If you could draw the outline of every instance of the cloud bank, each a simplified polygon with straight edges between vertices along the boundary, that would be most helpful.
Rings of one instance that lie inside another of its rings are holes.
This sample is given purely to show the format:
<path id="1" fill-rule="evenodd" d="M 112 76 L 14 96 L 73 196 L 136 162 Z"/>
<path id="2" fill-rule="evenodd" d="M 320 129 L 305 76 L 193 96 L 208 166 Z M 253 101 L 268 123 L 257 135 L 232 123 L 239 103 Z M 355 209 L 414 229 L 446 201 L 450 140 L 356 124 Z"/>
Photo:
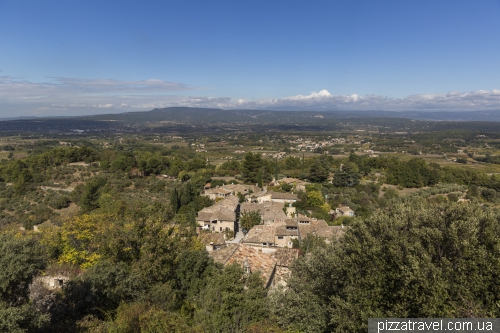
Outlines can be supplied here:
<path id="1" fill-rule="evenodd" d="M 431 111 L 465 111 L 500 110 L 500 90 L 425 94 L 417 94 L 399 98 L 392 98 L 376 95 L 333 95 L 325 89 L 306 95 L 299 95 L 273 99 L 253 99 L 249 100 L 225 97 L 185 96 L 186 92 L 193 92 L 205 89 L 193 87 L 180 83 L 153 79 L 138 81 L 124 81 L 105 79 L 90 80 L 58 77 L 49 82 L 33 82 L 6 76 L 0 76 L 0 117 L 33 116 L 70 116 L 88 114 L 125 112 L 130 111 L 141 111 L 174 106 L 204 107 L 230 109 L 314 110 L 320 111 L 333 110 Z"/>

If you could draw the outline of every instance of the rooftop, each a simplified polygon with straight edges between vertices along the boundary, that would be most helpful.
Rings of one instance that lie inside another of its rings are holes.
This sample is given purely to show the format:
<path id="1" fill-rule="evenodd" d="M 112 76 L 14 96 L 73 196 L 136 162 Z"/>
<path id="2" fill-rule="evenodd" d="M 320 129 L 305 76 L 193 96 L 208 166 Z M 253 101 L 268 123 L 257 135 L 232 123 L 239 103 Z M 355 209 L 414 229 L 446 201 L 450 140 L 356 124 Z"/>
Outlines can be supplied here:
<path id="1" fill-rule="evenodd" d="M 225 265 L 236 263 L 243 265 L 246 259 L 252 273 L 259 271 L 263 278 L 265 287 L 269 287 L 273 273 L 277 268 L 285 269 L 289 267 L 297 258 L 298 260 L 299 250 L 295 249 L 278 248 L 274 251 L 268 252 L 263 251 L 263 249 L 243 244 L 229 244 L 227 247 L 209 252 L 209 254 L 215 261 Z M 282 280 L 286 278 L 289 274 L 282 270 L 285 274 L 278 274 L 274 279 Z"/>
<path id="2" fill-rule="evenodd" d="M 197 219 L 199 221 L 210 221 L 214 220 L 225 221 L 236 221 L 236 215 L 235 211 L 222 205 L 212 205 L 214 206 L 207 207 L 198 212 Z"/>
<path id="3" fill-rule="evenodd" d="M 243 238 L 242 243 L 274 243 L 274 225 L 257 225 L 250 229 L 245 238 Z"/>
<path id="4" fill-rule="evenodd" d="M 272 254 L 263 253 L 262 249 L 247 245 L 243 244 L 239 244 L 239 246 L 226 263 L 227 264 L 240 263 L 242 266 L 246 259 L 250 267 L 251 272 L 254 273 L 260 271 L 264 281 L 264 285 L 268 286 L 274 270 L 276 266 L 277 261 Z"/>
<path id="5" fill-rule="evenodd" d="M 324 238 L 330 238 L 335 235 L 337 235 L 338 231 L 336 227 L 333 228 L 328 225 L 325 220 L 321 220 L 311 219 L 308 224 L 299 224 L 299 230 L 301 239 L 305 238 L 310 234 L 316 235 L 316 236 Z"/>
<path id="6" fill-rule="evenodd" d="M 271 197 L 272 199 L 291 200 L 297 200 L 298 196 L 296 194 L 284 192 L 271 192 Z"/>
<path id="7" fill-rule="evenodd" d="M 209 256 L 213 258 L 215 262 L 221 263 L 221 264 L 225 265 L 232 255 L 236 250 L 239 245 L 240 244 L 233 244 L 229 243 L 226 247 L 223 247 L 209 252 Z"/>
<path id="8" fill-rule="evenodd" d="M 351 212 L 355 212 L 347 206 L 343 206 L 338 208 L 337 209 L 343 213 Z"/>
<path id="9" fill-rule="evenodd" d="M 262 203 L 247 203 L 241 204 L 240 212 L 248 211 L 246 212 L 255 211 L 260 211 L 263 221 L 276 220 L 276 219 L 281 220 L 286 219 L 287 217 L 283 210 L 284 206 L 284 203 L 274 202 L 266 202 Z"/>
<path id="10" fill-rule="evenodd" d="M 284 225 L 280 225 L 282 226 L 277 226 L 275 229 L 275 236 L 298 236 L 298 230 L 296 229 L 286 229 L 288 228 Z"/>

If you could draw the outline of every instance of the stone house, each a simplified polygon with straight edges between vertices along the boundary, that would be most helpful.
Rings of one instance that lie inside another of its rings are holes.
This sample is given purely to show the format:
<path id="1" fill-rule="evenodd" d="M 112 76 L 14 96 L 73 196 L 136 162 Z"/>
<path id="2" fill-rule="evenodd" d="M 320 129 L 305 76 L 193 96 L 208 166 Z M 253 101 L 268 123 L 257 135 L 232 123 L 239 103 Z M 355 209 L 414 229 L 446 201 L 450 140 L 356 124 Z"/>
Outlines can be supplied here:
<path id="1" fill-rule="evenodd" d="M 231 192 L 232 195 L 238 195 L 238 193 L 240 193 L 245 196 L 246 196 L 251 192 L 250 189 L 253 193 L 254 186 L 252 185 L 231 184 L 228 184 L 223 186 L 224 189 Z"/>
<path id="2" fill-rule="evenodd" d="M 212 206 L 200 210 L 197 215 L 196 221 L 200 229 L 205 230 L 209 230 L 213 232 L 224 232 L 228 230 L 233 231 L 235 234 L 238 230 L 237 218 L 239 213 L 239 208 L 238 197 L 230 196 L 225 199 L 218 202 Z"/>
<path id="3" fill-rule="evenodd" d="M 293 245 L 293 240 L 296 239 L 300 242 L 310 234 L 324 239 L 328 243 L 333 237 L 338 238 L 342 236 L 347 229 L 342 226 L 329 226 L 326 221 L 307 217 L 299 214 L 296 218 L 289 218 L 266 225 L 258 225 L 249 230 L 246 236 L 242 241 L 242 243 L 257 247 L 284 247 L 291 248 Z"/>
<path id="4" fill-rule="evenodd" d="M 275 227 L 275 246 L 293 248 L 293 239 L 299 240 L 299 235 L 298 224 L 296 219 L 285 219 L 283 224 Z"/>
<path id="5" fill-rule="evenodd" d="M 208 196 L 211 200 L 224 199 L 230 196 L 231 195 L 231 191 L 226 190 L 223 188 L 222 188 L 217 187 L 215 188 L 206 189 L 203 194 L 204 196 Z"/>
<path id="6" fill-rule="evenodd" d="M 328 244 L 332 238 L 341 238 L 347 229 L 348 228 L 341 226 L 329 226 L 325 220 L 321 220 L 310 218 L 305 217 L 301 215 L 298 220 L 298 223 L 300 240 L 302 240 L 311 234 L 311 235 L 319 237 L 324 239 Z"/>
<path id="7" fill-rule="evenodd" d="M 214 188 L 205 188 L 205 189 L 202 195 L 207 196 L 211 199 L 214 200 L 221 198 L 226 198 L 232 195 L 236 196 L 240 193 L 245 196 L 249 196 L 250 192 L 254 192 L 254 186 L 250 185 L 232 184 L 227 184 L 222 186 L 218 186 Z"/>
<path id="8" fill-rule="evenodd" d="M 336 208 L 335 213 L 336 211 L 336 217 L 346 216 L 349 217 L 353 217 L 355 216 L 355 212 L 347 206 L 341 206 L 343 207 Z"/>

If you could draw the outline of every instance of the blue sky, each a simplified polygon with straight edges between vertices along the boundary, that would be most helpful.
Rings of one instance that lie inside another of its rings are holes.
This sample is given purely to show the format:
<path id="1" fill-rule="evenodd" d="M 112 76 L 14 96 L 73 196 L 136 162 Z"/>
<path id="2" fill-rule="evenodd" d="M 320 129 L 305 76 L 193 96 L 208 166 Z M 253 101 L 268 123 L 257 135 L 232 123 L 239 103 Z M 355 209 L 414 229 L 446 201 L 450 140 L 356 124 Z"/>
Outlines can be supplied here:
<path id="1" fill-rule="evenodd" d="M 0 0 L 0 117 L 27 115 L 70 115 L 149 110 L 155 107 L 181 106 L 291 110 L 500 110 L 500 0 L 470 1 L 233 1 L 46 1 Z"/>

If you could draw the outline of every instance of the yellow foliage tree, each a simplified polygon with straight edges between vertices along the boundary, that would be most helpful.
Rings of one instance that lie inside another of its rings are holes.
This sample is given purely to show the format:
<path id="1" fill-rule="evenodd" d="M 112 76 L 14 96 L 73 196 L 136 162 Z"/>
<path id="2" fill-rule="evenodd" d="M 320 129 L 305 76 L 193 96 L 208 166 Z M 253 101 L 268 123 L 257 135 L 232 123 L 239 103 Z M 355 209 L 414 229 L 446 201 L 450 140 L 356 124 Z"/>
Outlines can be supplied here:
<path id="1" fill-rule="evenodd" d="M 96 240 L 102 237 L 106 231 L 109 225 L 107 222 L 109 216 L 101 214 L 86 214 L 68 220 L 59 228 L 52 228 L 44 230 L 42 238 L 42 243 L 49 247 L 59 263 L 69 263 L 78 265 L 83 269 L 90 267 L 98 261 L 101 256 L 98 252 L 99 244 Z"/>

